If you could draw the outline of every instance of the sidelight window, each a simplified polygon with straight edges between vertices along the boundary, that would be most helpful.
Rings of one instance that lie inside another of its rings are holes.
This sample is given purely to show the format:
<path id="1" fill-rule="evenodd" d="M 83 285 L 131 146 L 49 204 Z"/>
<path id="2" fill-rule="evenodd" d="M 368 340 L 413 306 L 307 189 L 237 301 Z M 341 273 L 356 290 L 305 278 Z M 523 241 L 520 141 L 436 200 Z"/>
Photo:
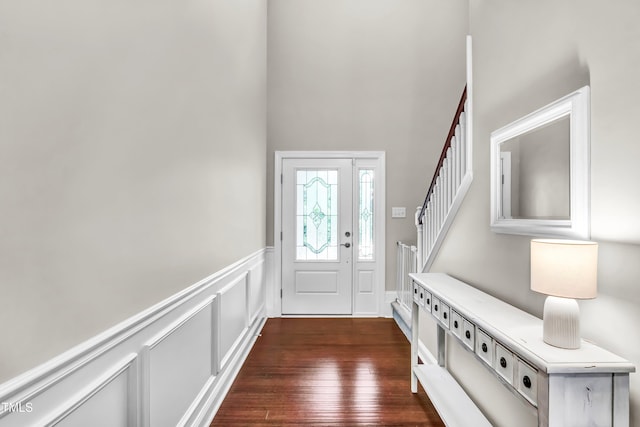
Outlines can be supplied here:
<path id="1" fill-rule="evenodd" d="M 370 169 L 359 169 L 359 206 L 358 225 L 359 229 L 358 238 L 358 260 L 365 261 L 373 260 L 374 250 L 374 170 Z"/>

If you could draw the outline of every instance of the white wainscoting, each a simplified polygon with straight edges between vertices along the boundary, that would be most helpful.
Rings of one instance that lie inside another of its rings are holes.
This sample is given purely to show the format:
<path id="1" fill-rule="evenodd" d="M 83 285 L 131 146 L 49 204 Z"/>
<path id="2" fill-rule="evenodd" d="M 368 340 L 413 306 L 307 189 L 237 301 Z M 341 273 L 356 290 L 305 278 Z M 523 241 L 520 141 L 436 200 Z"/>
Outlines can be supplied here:
<path id="1" fill-rule="evenodd" d="M 266 320 L 265 298 L 268 249 L 263 249 L 228 267 L 46 363 L 0 386 L 0 426 L 103 426 L 108 427 L 131 426 L 153 427 L 174 426 L 207 426 L 217 410 Z"/>

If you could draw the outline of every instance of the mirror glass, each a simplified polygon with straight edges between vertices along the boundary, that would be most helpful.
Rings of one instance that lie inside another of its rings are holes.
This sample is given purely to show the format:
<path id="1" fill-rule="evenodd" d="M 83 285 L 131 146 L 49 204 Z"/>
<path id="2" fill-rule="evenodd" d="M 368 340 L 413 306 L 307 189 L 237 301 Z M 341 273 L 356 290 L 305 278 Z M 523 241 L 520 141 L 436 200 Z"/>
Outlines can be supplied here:
<path id="1" fill-rule="evenodd" d="M 570 117 L 566 115 L 555 121 L 512 138 L 500 144 L 500 149 L 502 180 L 502 192 L 501 214 L 502 218 L 524 219 L 570 219 L 570 172 L 569 167 L 570 143 Z"/>

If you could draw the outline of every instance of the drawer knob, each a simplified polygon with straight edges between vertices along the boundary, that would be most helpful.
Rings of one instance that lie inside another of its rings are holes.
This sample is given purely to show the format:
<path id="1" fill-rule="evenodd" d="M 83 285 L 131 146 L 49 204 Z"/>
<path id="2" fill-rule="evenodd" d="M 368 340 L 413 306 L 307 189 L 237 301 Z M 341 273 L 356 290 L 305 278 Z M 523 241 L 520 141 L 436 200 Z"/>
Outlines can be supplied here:
<path id="1" fill-rule="evenodd" d="M 505 358 L 503 357 L 501 357 L 500 360 L 500 365 L 502 368 L 506 368 L 507 366 L 507 362 Z"/>
<path id="2" fill-rule="evenodd" d="M 465 333 L 466 338 L 469 339 L 471 338 L 471 334 L 469 330 L 468 329 Z"/>
<path id="3" fill-rule="evenodd" d="M 487 347 L 486 343 L 482 343 L 482 351 L 486 353 L 488 351 L 488 347 Z"/>
<path id="4" fill-rule="evenodd" d="M 447 313 L 445 311 L 443 314 L 443 317 L 446 321 L 447 317 Z"/>
<path id="5" fill-rule="evenodd" d="M 454 321 L 454 328 L 456 328 L 457 330 L 458 326 L 458 321 L 456 321 L 458 320 Z"/>
<path id="6" fill-rule="evenodd" d="M 531 380 L 528 376 L 524 376 L 523 379 L 523 383 L 526 388 L 531 388 L 532 385 Z"/>
<path id="7" fill-rule="evenodd" d="M 434 310 L 437 311 L 438 311 L 438 307 L 437 303 L 434 307 Z"/>

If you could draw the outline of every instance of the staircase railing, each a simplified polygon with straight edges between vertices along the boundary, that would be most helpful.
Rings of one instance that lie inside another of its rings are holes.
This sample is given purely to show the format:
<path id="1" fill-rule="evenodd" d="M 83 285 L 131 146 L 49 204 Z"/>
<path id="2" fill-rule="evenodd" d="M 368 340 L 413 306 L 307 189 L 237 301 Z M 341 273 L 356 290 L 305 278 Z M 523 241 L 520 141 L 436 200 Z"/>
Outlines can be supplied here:
<path id="1" fill-rule="evenodd" d="M 433 177 L 431 181 L 423 204 L 417 210 L 415 217 L 417 229 L 417 246 L 411 246 L 398 241 L 397 248 L 397 282 L 396 286 L 397 298 L 392 304 L 394 316 L 403 331 L 410 337 L 411 322 L 410 317 L 413 295 L 408 274 L 415 272 L 423 272 L 429 270 L 460 207 L 473 179 L 472 166 L 472 104 L 472 43 L 471 36 L 467 36 L 467 63 L 466 76 L 467 80 Z"/>
<path id="2" fill-rule="evenodd" d="M 472 181 L 472 158 L 470 100 L 466 93 L 469 87 L 465 86 L 433 177 L 430 184 L 423 205 L 416 211 L 416 224 L 418 232 L 417 247 L 418 271 L 426 271 L 430 268 L 452 222 Z"/>

